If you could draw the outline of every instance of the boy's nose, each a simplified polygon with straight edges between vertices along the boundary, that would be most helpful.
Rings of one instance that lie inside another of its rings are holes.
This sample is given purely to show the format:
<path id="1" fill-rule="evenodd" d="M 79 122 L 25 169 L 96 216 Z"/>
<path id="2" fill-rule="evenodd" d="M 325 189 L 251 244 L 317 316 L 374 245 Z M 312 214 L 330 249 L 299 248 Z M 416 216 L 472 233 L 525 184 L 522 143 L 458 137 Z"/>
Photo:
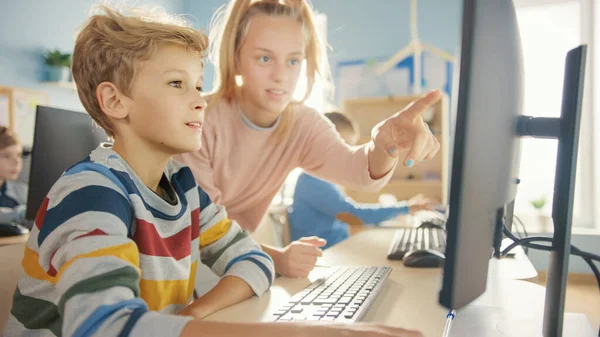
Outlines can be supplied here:
<path id="1" fill-rule="evenodd" d="M 207 106 L 207 101 L 202 97 L 198 97 L 200 98 L 193 100 L 191 108 L 194 110 L 205 110 Z"/>

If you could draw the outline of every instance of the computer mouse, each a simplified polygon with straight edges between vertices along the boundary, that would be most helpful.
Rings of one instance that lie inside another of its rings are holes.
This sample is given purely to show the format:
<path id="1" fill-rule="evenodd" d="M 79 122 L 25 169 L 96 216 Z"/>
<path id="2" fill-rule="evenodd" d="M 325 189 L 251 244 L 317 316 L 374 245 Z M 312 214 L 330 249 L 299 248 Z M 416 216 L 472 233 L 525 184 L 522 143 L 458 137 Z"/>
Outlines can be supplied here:
<path id="1" fill-rule="evenodd" d="M 445 230 L 445 226 L 439 222 L 435 221 L 425 220 L 417 227 L 420 228 L 438 228 L 444 230 Z"/>
<path id="2" fill-rule="evenodd" d="M 0 237 L 16 236 L 21 235 L 27 234 L 29 231 L 27 228 L 19 224 L 10 222 L 12 223 L 0 223 Z"/>
<path id="3" fill-rule="evenodd" d="M 442 267 L 445 260 L 445 255 L 435 250 L 413 250 L 406 253 L 403 258 L 403 264 L 408 267 L 423 268 L 435 268 Z"/>

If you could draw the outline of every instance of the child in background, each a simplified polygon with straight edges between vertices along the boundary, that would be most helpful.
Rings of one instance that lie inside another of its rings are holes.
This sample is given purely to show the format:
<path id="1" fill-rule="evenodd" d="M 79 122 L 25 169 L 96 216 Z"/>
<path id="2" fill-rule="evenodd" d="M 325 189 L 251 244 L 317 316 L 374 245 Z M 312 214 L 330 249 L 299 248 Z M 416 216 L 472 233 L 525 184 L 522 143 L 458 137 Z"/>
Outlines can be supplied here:
<path id="1" fill-rule="evenodd" d="M 4 126 L 0 126 L 0 220 L 0 224 L 4 224 L 14 222 L 23 223 L 25 215 L 28 189 L 26 184 L 16 181 L 20 174 L 22 169 L 22 163 L 23 151 L 22 146 L 18 138 L 11 129 Z"/>
<path id="2" fill-rule="evenodd" d="M 417 196 L 409 200 L 391 205 L 384 206 L 380 204 L 358 204 L 344 194 L 338 186 L 315 177 L 303 172 L 299 177 L 294 191 L 293 204 L 290 209 L 289 214 L 290 234 L 291 240 L 296 240 L 302 237 L 317 236 L 326 240 L 327 244 L 322 248 L 325 249 L 342 241 L 349 237 L 349 225 L 335 218 L 341 213 L 349 213 L 358 218 L 365 224 L 375 224 L 395 218 L 401 215 L 412 214 L 418 211 L 432 208 L 434 201 Z M 359 135 L 358 126 L 344 114 L 337 112 L 331 112 L 324 114 L 333 124 L 346 143 L 352 146 L 356 144 Z"/>
<path id="3" fill-rule="evenodd" d="M 237 223 L 228 219 L 224 208 L 213 203 L 205 192 L 197 186 L 190 169 L 172 160 L 174 154 L 199 150 L 206 102 L 201 95 L 204 51 L 207 45 L 206 36 L 162 12 L 148 12 L 137 8 L 129 17 L 103 6 L 104 13 L 92 16 L 77 38 L 73 55 L 73 75 L 82 104 L 93 119 L 114 140 L 114 144 L 102 144 L 84 160 L 68 169 L 53 186 L 38 213 L 22 262 L 23 270 L 14 295 L 12 308 L 3 336 L 145 336 L 250 336 L 273 337 L 285 336 L 340 337 L 345 336 L 418 337 L 419 333 L 372 324 L 330 325 L 291 323 L 238 323 L 205 321 L 201 319 L 223 308 L 268 290 L 274 277 L 273 262 Z M 198 299 L 193 296 L 197 266 L 202 263 L 222 278 L 213 289 Z"/>

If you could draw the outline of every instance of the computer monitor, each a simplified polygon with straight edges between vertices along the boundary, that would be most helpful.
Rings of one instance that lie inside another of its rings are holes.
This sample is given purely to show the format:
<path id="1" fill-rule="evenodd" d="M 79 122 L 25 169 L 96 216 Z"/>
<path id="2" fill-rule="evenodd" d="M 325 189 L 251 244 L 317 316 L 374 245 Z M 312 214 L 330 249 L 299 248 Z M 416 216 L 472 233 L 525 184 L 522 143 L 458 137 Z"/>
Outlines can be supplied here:
<path id="1" fill-rule="evenodd" d="M 510 224 L 517 190 L 521 141 L 523 135 L 559 139 L 553 211 L 555 227 L 554 243 L 551 254 L 544 318 L 544 336 L 560 336 L 562 329 L 566 272 L 568 260 L 574 186 L 586 47 L 581 46 L 568 53 L 566 60 L 561 118 L 533 118 L 522 115 L 523 97 L 523 61 L 519 29 L 515 10 L 512 0 L 463 0 L 461 47 L 456 70 L 453 106 L 454 120 L 448 209 L 446 257 L 442 285 L 439 295 L 439 303 L 450 309 L 462 309 L 485 292 L 489 263 L 494 247 L 498 248 L 504 217 Z"/>
<path id="2" fill-rule="evenodd" d="M 31 226 L 39 208 L 50 189 L 66 169 L 87 157 L 99 144 L 109 139 L 101 128 L 94 126 L 92 119 L 85 113 L 54 108 L 46 106 L 37 106 L 33 146 L 32 148 L 28 198 L 27 203 L 26 220 Z"/>
<path id="3" fill-rule="evenodd" d="M 459 84 L 453 91 L 454 136 L 452 148 L 447 227 L 448 232 L 443 286 L 440 295 L 440 300 L 443 305 L 457 309 L 466 305 L 478 297 L 485 291 L 488 267 L 495 233 L 497 212 L 516 198 L 521 138 L 516 135 L 517 118 L 521 115 L 523 97 L 523 64 L 520 37 L 515 11 L 511 0 L 464 0 L 460 54 L 456 64 L 458 76 L 454 82 Z"/>

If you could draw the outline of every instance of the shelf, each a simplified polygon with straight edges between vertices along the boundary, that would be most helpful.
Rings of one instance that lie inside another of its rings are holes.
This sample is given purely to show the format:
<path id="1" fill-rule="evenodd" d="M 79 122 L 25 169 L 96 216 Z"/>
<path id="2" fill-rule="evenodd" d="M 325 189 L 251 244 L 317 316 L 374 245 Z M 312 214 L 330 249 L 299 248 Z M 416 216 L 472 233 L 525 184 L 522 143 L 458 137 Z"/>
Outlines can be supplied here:
<path id="1" fill-rule="evenodd" d="M 67 82 L 63 81 L 52 82 L 46 81 L 47 82 L 42 82 L 45 86 L 63 88 L 65 89 L 76 90 L 76 88 L 75 83 L 71 81 Z"/>

